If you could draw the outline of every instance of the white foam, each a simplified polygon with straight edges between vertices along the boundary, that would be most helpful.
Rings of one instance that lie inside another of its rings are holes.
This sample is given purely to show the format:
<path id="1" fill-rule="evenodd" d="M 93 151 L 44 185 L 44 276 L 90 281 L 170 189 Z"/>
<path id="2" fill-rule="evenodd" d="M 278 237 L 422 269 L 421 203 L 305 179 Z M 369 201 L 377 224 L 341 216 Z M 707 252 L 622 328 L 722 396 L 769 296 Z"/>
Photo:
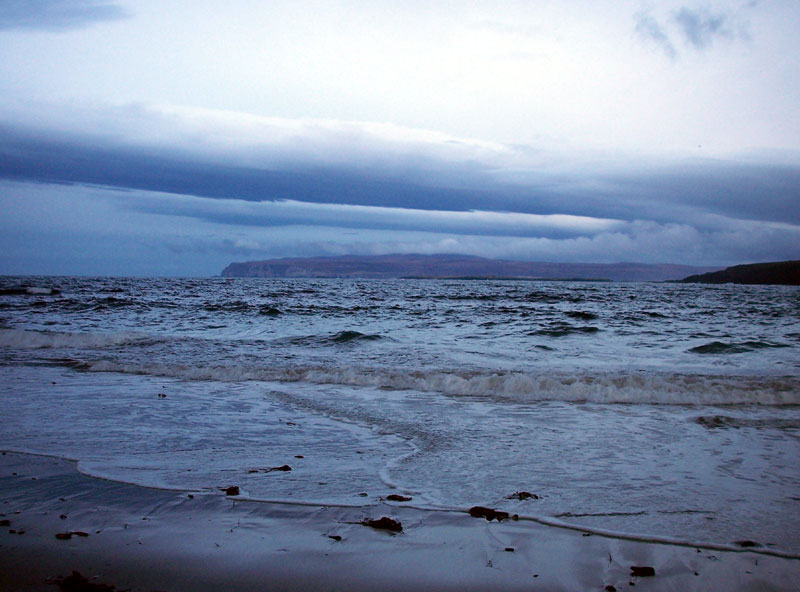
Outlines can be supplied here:
<path id="1" fill-rule="evenodd" d="M 99 360 L 88 365 L 90 371 L 156 375 L 184 379 L 239 382 L 255 380 L 262 381 L 299 382 L 443 393 L 448 395 L 482 397 L 519 403 L 550 401 L 585 402 L 613 404 L 702 405 L 800 405 L 800 380 L 796 377 L 708 375 L 667 372 L 564 372 L 550 371 L 538 373 L 524 372 L 468 372 L 441 370 L 419 371 L 323 367 L 189 366 L 183 365 L 127 365 Z"/>
<path id="2" fill-rule="evenodd" d="M 141 333 L 127 331 L 110 333 L 79 333 L 44 331 L 35 331 L 15 329 L 0 329 L 0 347 L 27 349 L 50 349 L 67 347 L 90 348 L 98 348 L 113 347 L 133 343 L 147 342 L 153 338 Z"/>

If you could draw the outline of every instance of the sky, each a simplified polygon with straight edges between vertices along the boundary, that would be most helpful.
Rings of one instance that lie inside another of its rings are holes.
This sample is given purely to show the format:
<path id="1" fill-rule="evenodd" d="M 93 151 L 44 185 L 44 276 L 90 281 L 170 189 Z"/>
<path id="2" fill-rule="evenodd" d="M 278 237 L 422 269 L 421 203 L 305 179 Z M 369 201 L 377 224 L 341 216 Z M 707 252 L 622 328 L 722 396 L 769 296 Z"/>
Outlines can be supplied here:
<path id="1" fill-rule="evenodd" d="M 730 1 L 678 0 L 368 1 L 0 0 L 0 274 L 211 276 L 231 262 L 282 257 L 404 253 L 458 253 L 513 260 L 610 263 L 633 262 L 717 266 L 800 258 L 800 3 L 786 0 Z"/>

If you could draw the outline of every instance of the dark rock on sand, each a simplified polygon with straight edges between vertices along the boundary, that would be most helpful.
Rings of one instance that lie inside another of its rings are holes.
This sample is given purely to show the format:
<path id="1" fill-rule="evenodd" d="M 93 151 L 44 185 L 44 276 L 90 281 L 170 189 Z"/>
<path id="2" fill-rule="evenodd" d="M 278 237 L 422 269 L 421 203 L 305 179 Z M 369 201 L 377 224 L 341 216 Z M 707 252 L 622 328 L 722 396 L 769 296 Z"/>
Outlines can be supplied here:
<path id="1" fill-rule="evenodd" d="M 404 502 L 412 500 L 412 497 L 400 495 L 398 494 L 391 494 L 386 497 L 386 500 L 391 501 Z"/>
<path id="2" fill-rule="evenodd" d="M 731 425 L 731 418 L 723 416 L 716 415 L 714 416 L 699 416 L 695 421 L 699 424 L 707 428 L 727 427 Z"/>
<path id="3" fill-rule="evenodd" d="M 362 525 L 368 526 L 376 529 L 387 530 L 393 532 L 400 532 L 404 531 L 400 522 L 384 516 L 377 520 L 370 519 L 366 519 L 361 522 Z"/>
<path id="4" fill-rule="evenodd" d="M 606 592 L 616 592 L 616 588 L 615 587 L 611 585 L 607 585 L 604 589 Z"/>
<path id="5" fill-rule="evenodd" d="M 640 577 L 651 577 L 655 576 L 655 571 L 653 567 L 649 566 L 631 566 L 631 576 Z"/>
<path id="6" fill-rule="evenodd" d="M 224 491 L 227 496 L 238 496 L 240 493 L 240 488 L 237 486 L 230 486 L 226 488 L 222 488 L 223 492 Z"/>
<path id="7" fill-rule="evenodd" d="M 342 537 L 339 535 L 328 535 L 328 538 L 338 542 L 342 541 Z"/>
<path id="8" fill-rule="evenodd" d="M 61 590 L 69 592 L 115 592 L 116 588 L 111 585 L 99 583 L 94 583 L 77 571 L 73 571 L 71 575 L 63 578 L 56 578 L 53 583 L 57 584 Z"/>
<path id="9" fill-rule="evenodd" d="M 489 521 L 495 519 L 499 522 L 509 517 L 508 513 L 504 511 L 496 510 L 479 506 L 474 506 L 468 510 L 469 515 L 477 518 L 482 517 Z"/>
<path id="10" fill-rule="evenodd" d="M 260 472 L 265 473 L 269 473 L 274 471 L 285 472 L 291 471 L 293 469 L 288 465 L 281 465 L 283 466 L 265 468 L 261 469 L 250 469 L 247 473 L 258 473 Z"/>
<path id="11" fill-rule="evenodd" d="M 10 526 L 10 520 L 6 519 L 2 519 L 4 520 L 0 520 L 0 526 Z"/>
<path id="12" fill-rule="evenodd" d="M 733 542 L 738 546 L 744 548 L 755 547 L 759 547 L 763 546 L 759 543 L 751 540 L 740 540 Z"/>
<path id="13" fill-rule="evenodd" d="M 60 533 L 55 534 L 55 537 L 60 540 L 66 540 L 70 539 L 74 536 L 84 537 L 88 537 L 90 535 L 83 531 L 72 531 L 68 532 Z"/>
<path id="14" fill-rule="evenodd" d="M 509 495 L 506 499 L 516 499 L 520 500 L 533 499 L 541 499 L 538 495 L 525 491 L 518 491 L 513 494 Z"/>

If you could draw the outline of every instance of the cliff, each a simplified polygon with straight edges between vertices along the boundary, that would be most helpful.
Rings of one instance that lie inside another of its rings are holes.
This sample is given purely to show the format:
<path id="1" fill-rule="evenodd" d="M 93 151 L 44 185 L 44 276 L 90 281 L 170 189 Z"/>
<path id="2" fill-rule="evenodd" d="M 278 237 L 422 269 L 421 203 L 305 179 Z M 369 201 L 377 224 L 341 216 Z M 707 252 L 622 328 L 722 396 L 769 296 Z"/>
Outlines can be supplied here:
<path id="1" fill-rule="evenodd" d="M 654 281 L 677 280 L 691 273 L 702 273 L 716 268 L 700 268 L 682 265 L 625 263 L 611 264 L 557 263 L 497 260 L 461 255 L 385 255 L 381 256 L 352 256 L 274 259 L 269 260 L 231 263 L 222 272 L 222 277 L 309 278 L 335 277 L 340 278 L 459 278 L 492 279 L 522 278 L 527 279 L 569 279 L 627 281 Z"/>
<path id="2" fill-rule="evenodd" d="M 800 285 L 800 260 L 786 261 L 733 266 L 719 271 L 686 277 L 680 281 L 686 283 L 696 283 L 719 284 L 725 283 L 752 284 Z"/>

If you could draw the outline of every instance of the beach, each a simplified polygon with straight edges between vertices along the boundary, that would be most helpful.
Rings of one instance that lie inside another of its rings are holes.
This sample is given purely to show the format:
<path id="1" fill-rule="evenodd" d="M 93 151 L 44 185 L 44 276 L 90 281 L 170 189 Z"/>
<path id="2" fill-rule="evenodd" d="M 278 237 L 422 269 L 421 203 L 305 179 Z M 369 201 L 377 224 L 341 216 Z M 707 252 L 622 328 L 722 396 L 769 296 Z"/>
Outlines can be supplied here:
<path id="1" fill-rule="evenodd" d="M 0 589 L 25 591 L 56 590 L 56 582 L 76 571 L 93 583 L 130 591 L 281 590 L 606 590 L 614 589 L 661 590 L 797 590 L 800 561 L 763 549 L 705 548 L 606 536 L 545 525 L 526 519 L 485 520 L 464 512 L 421 509 L 402 503 L 386 502 L 361 506 L 344 506 L 246 501 L 220 493 L 155 489 L 80 475 L 72 461 L 7 451 L 0 458 L 3 520 L 9 520 L 0 533 Z M 387 516 L 403 524 L 401 533 L 371 528 L 361 522 Z M 653 567 L 655 576 L 631 576 L 631 567 Z M 70 538 L 55 538 L 59 534 L 73 533 Z"/>
<path id="2" fill-rule="evenodd" d="M 0 437 L 0 590 L 73 590 L 82 577 L 98 591 L 293 590 L 793 590 L 800 579 L 800 364 L 796 355 L 800 324 L 796 315 L 799 293 L 794 288 L 573 282 L 274 280 L 111 278 L 31 278 L 24 281 L 4 277 L 0 334 L 0 395 L 4 421 Z M 486 520 L 474 506 L 507 513 L 503 520 Z"/>

